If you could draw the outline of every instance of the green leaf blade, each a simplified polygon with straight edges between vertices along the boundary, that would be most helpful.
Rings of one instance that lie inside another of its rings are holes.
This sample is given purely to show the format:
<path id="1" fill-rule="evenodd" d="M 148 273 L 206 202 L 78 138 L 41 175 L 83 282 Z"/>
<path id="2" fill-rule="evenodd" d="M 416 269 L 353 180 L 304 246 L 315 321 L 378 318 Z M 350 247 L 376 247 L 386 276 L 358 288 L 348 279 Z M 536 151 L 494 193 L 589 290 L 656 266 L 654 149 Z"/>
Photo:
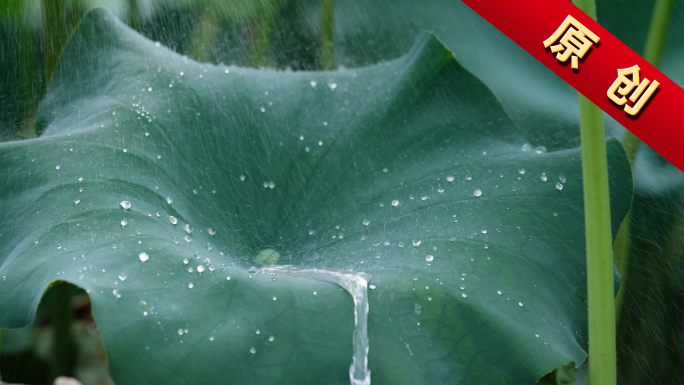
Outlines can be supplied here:
<path id="1" fill-rule="evenodd" d="M 349 294 L 333 284 L 312 280 L 256 274 L 258 252 L 270 248 L 280 254 L 278 263 L 312 268 L 352 270 L 369 274 L 375 289 L 369 290 L 369 363 L 373 383 L 484 382 L 534 382 L 539 376 L 569 361 L 581 362 L 586 355 L 579 344 L 586 335 L 586 306 L 582 300 L 584 264 L 581 170 L 578 149 L 538 154 L 520 149 L 525 144 L 490 91 L 470 73 L 431 35 L 422 35 L 410 52 L 395 61 L 348 71 L 283 73 L 194 63 L 142 38 L 100 9 L 86 17 L 65 51 L 38 117 L 44 134 L 34 140 L 0 144 L 0 163 L 22 166 L 0 175 L 3 239 L 0 250 L 1 293 L 13 310 L 0 312 L 1 327 L 21 327 L 30 323 L 41 293 L 53 280 L 66 280 L 87 289 L 108 353 L 112 377 L 119 383 L 163 382 L 168 383 L 348 383 L 352 353 L 353 303 Z M 619 224 L 631 200 L 631 172 L 620 144 L 609 140 L 613 224 Z M 143 251 L 150 257 L 145 263 L 138 257 Z"/>

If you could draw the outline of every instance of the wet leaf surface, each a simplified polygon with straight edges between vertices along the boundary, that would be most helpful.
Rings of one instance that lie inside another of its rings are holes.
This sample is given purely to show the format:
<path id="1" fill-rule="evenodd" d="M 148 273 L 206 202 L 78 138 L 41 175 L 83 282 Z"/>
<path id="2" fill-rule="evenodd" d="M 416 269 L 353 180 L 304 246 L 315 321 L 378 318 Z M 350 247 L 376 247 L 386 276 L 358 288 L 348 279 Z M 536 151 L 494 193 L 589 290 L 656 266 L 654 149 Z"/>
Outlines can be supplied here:
<path id="1" fill-rule="evenodd" d="M 0 311 L 0 328 L 30 325 L 42 292 L 56 279 L 71 282 L 87 290 L 108 354 L 112 378 L 119 383 L 348 383 L 352 353 L 353 305 L 351 295 L 332 283 L 258 273 L 258 260 L 311 268 L 352 270 L 370 275 L 368 335 L 371 343 L 368 358 L 373 383 L 532 383 L 543 374 L 569 361 L 581 362 L 587 354 L 579 347 L 586 334 L 584 227 L 579 149 L 537 153 L 528 147 L 490 90 L 457 62 L 451 53 L 432 35 L 422 34 L 408 53 L 393 61 L 362 68 L 330 72 L 281 72 L 199 64 L 184 58 L 126 28 L 108 11 L 96 10 L 88 14 L 65 51 L 39 114 L 42 136 L 31 141 L 1 143 L 0 202 L 0 294 L 11 311 Z M 629 205 L 632 182 L 630 169 L 619 142 L 608 140 L 614 234 Z"/>

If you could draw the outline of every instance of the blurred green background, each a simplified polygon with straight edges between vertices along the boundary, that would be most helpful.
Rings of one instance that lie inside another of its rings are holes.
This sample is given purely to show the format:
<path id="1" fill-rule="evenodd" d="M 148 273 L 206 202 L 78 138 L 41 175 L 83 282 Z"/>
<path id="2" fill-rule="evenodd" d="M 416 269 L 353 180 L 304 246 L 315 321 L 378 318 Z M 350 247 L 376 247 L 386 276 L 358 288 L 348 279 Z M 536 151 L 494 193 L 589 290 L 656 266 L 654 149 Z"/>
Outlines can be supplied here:
<path id="1" fill-rule="evenodd" d="M 33 121 L 62 49 L 83 13 L 95 6 L 109 7 L 122 21 L 149 38 L 197 61 L 290 71 L 313 70 L 339 70 L 383 62 L 407 52 L 419 30 L 430 29 L 449 47 L 464 66 L 483 79 L 504 102 L 509 88 L 515 90 L 516 71 L 544 79 L 537 90 L 539 103 L 527 101 L 507 105 L 514 121 L 525 131 L 527 115 L 537 116 L 543 100 L 576 99 L 575 93 L 503 36 L 487 25 L 458 1 L 369 2 L 332 0 L 177 0 L 1 0 L 0 5 L 0 141 L 26 139 L 38 135 Z M 642 143 L 634 163 L 635 186 L 630 233 L 616 253 L 619 271 L 624 277 L 618 303 L 618 381 L 622 384 L 684 384 L 684 175 L 671 164 Z M 73 376 L 87 384 L 111 384 L 106 369 L 106 355 L 93 320 L 87 295 L 80 289 L 63 283 L 55 285 L 44 295 L 34 324 L 26 329 L 0 332 L 0 380 L 11 383 L 48 384 L 59 375 Z M 643 55 L 656 1 L 614 1 L 598 1 L 598 22 L 639 53 Z M 681 85 L 684 80 L 684 1 L 656 0 L 667 3 L 666 37 L 660 67 L 664 73 Z M 576 113 L 576 106 L 555 105 L 548 114 L 549 122 L 571 134 L 542 143 L 550 150 L 579 142 L 578 118 L 559 123 L 550 116 Z M 545 377 L 543 383 L 574 383 L 576 371 L 564 368 Z M 622 138 L 624 131 L 608 118 L 608 133 Z M 504 63 L 491 60 L 490 55 L 506 58 Z M 5 172 L 13 165 L 0 165 L 0 172 Z M 499 76 L 509 76 L 511 83 L 502 82 Z M 479 65 L 488 60 L 491 68 Z"/>

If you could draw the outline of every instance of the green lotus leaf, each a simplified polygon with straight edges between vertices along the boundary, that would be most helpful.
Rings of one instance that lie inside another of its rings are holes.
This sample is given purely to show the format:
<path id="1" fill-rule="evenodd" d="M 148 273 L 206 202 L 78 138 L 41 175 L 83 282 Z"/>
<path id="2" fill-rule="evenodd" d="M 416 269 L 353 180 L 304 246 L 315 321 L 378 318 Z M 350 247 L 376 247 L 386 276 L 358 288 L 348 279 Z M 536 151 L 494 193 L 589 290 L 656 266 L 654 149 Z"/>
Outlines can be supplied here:
<path id="1" fill-rule="evenodd" d="M 31 324 L 42 293 L 54 281 L 67 281 L 86 289 L 107 351 L 111 374 L 116 383 L 350 383 L 350 374 L 354 383 L 395 384 L 454 383 L 533 383 L 545 373 L 569 361 L 582 362 L 587 355 L 580 345 L 587 335 L 583 202 L 579 148 L 536 154 L 517 131 L 493 94 L 432 35 L 422 34 L 407 54 L 386 63 L 351 70 L 326 72 L 282 72 L 200 64 L 183 57 L 132 32 L 107 11 L 96 9 L 87 15 L 66 48 L 39 113 L 40 138 L 0 144 L 0 297 L 0 328 L 18 328 Z M 619 142 L 608 140 L 613 234 L 629 207 L 632 191 L 631 170 Z"/>

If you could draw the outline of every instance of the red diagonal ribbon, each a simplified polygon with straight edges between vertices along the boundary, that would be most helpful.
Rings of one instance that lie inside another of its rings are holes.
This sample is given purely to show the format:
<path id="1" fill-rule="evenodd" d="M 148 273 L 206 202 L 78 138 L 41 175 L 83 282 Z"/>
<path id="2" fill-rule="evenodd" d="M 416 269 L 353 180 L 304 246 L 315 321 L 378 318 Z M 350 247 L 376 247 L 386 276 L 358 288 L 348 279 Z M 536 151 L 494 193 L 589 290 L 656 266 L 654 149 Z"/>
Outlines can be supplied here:
<path id="1" fill-rule="evenodd" d="M 684 90 L 588 16 L 567 0 L 530 0 L 523 2 L 503 0 L 462 0 L 471 8 L 613 118 L 684 172 L 684 126 L 680 111 L 684 109 Z M 636 115 L 631 115 L 627 111 L 633 112 L 640 98 L 629 99 L 635 92 L 643 98 L 649 96 Z M 564 34 L 570 29 L 590 31 L 600 41 L 594 42 L 590 33 L 581 33 L 579 38 Z M 592 45 L 581 58 L 571 59 L 573 52 L 581 52 L 585 42 Z M 582 27 L 576 28 L 571 25 L 565 29 L 561 28 L 570 15 Z M 621 79 L 634 83 L 631 88 L 623 82 L 617 82 L 619 69 L 626 76 Z M 616 89 L 614 83 L 619 83 L 613 99 L 607 94 L 610 88 Z M 634 66 L 638 66 L 639 79 L 633 78 Z M 632 90 L 624 96 L 619 93 L 620 88 L 624 91 Z M 544 42 L 555 37 L 555 43 Z M 494 45 L 482 49 L 497 49 Z M 567 61 L 559 61 L 558 54 Z M 573 60 L 579 69 L 573 69 Z M 614 100 L 625 103 L 618 106 Z M 559 43 L 565 37 L 565 44 Z M 560 27 L 560 32 L 553 36 Z"/>

